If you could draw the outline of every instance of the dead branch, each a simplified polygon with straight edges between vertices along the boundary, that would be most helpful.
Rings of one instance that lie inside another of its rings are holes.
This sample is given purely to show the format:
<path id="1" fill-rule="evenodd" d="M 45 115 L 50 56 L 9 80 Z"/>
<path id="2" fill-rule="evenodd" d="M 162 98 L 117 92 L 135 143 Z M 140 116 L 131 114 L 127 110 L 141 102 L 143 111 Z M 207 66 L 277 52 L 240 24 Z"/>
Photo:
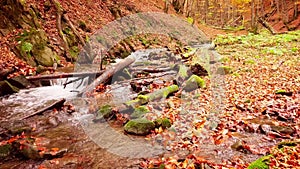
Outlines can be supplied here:
<path id="1" fill-rule="evenodd" d="M 127 57 L 127 58 L 118 63 L 113 67 L 109 69 L 105 70 L 105 72 L 96 79 L 89 85 L 81 91 L 78 95 L 79 96 L 86 96 L 87 93 L 93 91 L 94 88 L 100 84 L 103 83 L 113 76 L 115 73 L 121 70 L 135 61 L 135 59 L 131 57 Z"/>
<path id="2" fill-rule="evenodd" d="M 54 108 L 60 108 L 62 105 L 63 107 L 63 105 L 66 100 L 64 99 L 65 98 L 61 99 L 57 101 L 56 101 L 52 104 L 35 112 L 31 114 L 27 115 L 26 116 L 21 118 L 20 120 L 23 120 L 36 115 L 39 115 L 48 110 L 50 110 Z"/>
<path id="3" fill-rule="evenodd" d="M 96 76 L 96 77 L 101 75 L 104 71 L 101 71 L 97 72 L 80 72 L 64 73 L 57 74 L 43 75 L 31 76 L 27 76 L 26 79 L 30 81 L 41 80 L 54 79 L 63 78 L 74 77 L 78 77 L 93 76 L 93 75 Z"/>

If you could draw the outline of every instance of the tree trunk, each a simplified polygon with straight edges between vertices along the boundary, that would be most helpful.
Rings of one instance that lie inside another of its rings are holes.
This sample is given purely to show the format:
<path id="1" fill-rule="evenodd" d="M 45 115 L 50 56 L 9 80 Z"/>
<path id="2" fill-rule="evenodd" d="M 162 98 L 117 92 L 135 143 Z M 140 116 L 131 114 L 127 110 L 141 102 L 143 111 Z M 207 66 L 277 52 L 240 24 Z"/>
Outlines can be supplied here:
<path id="1" fill-rule="evenodd" d="M 207 16 L 208 12 L 209 2 L 208 0 L 205 0 L 204 9 L 204 23 L 207 23 Z"/>
<path id="2" fill-rule="evenodd" d="M 298 0 L 293 0 L 295 1 L 294 4 L 294 11 L 293 20 L 295 20 L 298 16 Z"/>
<path id="3" fill-rule="evenodd" d="M 252 31 L 255 31 L 256 30 L 255 21 L 255 0 L 251 0 L 251 27 Z"/>

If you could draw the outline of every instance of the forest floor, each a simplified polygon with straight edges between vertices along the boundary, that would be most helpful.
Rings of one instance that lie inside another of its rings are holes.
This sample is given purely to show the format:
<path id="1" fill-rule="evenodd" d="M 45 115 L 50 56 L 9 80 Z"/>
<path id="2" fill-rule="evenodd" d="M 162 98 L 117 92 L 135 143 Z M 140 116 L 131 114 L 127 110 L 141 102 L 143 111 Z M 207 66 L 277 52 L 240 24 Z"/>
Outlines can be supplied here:
<path id="1" fill-rule="evenodd" d="M 123 158 L 100 147 L 88 139 L 94 131 L 82 130 L 81 126 L 75 123 L 70 123 L 68 112 L 73 109 L 69 102 L 61 109 L 46 112 L 41 116 L 37 116 L 24 120 L 21 125 L 30 126 L 30 132 L 25 126 L 20 131 L 28 131 L 20 135 L 11 135 L 16 129 L 10 128 L 10 133 L 4 137 L 0 145 L 21 144 L 21 155 L 13 153 L 0 165 L 4 168 L 16 167 L 23 168 L 65 168 L 69 167 L 100 168 L 109 168 L 113 166 L 117 168 L 196 168 L 200 167 L 247 168 L 251 162 L 265 155 L 264 159 L 254 164 L 254 169 L 258 165 L 264 166 L 268 165 L 272 168 L 294 167 L 299 165 L 298 155 L 299 147 L 300 81 L 299 77 L 300 31 L 278 35 L 271 35 L 265 31 L 257 35 L 251 34 L 238 36 L 234 35 L 218 35 L 215 39 L 216 49 L 221 56 L 221 61 L 224 66 L 225 74 L 221 75 L 225 83 L 214 84 L 209 77 L 202 77 L 206 82 L 206 87 L 187 93 L 180 92 L 166 99 L 164 103 L 154 102 L 147 105 L 152 111 L 145 116 L 150 119 L 157 117 L 154 112 L 160 112 L 159 117 L 166 117 L 171 119 L 173 126 L 169 129 L 156 128 L 151 134 L 146 136 L 146 140 L 152 140 L 162 142 L 169 151 L 158 157 L 137 159 L 133 158 Z M 221 111 L 212 114 L 213 99 L 212 94 L 214 85 L 223 86 L 223 96 L 221 92 Z M 209 135 L 204 134 L 207 129 L 204 125 L 209 119 L 208 114 L 217 117 L 218 123 L 214 130 L 209 130 Z M 108 122 L 109 126 L 122 133 L 118 120 L 124 120 L 124 114 L 118 114 L 116 119 Z M 98 126 L 98 132 L 107 130 L 108 135 L 105 140 L 117 140 L 123 142 L 106 128 L 105 130 Z M 151 91 L 170 84 L 152 83 Z M 28 144 L 37 146 L 38 155 L 27 149 Z M 166 103 L 173 106 L 163 106 L 158 110 L 156 103 L 165 105 Z M 105 89 L 94 95 L 99 98 Z M 13 127 L 21 124 L 13 122 Z M 182 112 L 183 105 L 186 113 Z M 2 126 L 8 127 L 3 122 Z M 2 151 L 1 157 L 5 156 Z"/>

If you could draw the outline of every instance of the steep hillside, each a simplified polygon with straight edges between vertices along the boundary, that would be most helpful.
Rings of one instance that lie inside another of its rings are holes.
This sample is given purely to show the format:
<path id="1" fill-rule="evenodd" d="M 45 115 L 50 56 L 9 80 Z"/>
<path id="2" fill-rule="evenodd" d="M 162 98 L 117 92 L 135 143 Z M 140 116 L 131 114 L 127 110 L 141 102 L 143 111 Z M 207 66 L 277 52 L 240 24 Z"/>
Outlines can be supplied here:
<path id="1" fill-rule="evenodd" d="M 28 0 L 24 1 L 18 0 L 5 0 L 0 3 L 0 49 L 1 53 L 0 70 L 4 70 L 4 72 L 0 71 L 0 75 L 4 76 L 13 72 L 15 75 L 20 74 L 29 75 L 35 73 L 35 67 L 46 69 L 42 66 L 51 66 L 56 62 L 61 66 L 68 64 L 66 61 L 75 61 L 78 53 L 85 44 L 85 41 L 96 31 L 108 23 L 118 18 L 135 13 L 142 12 L 163 12 L 164 2 L 159 0 L 144 1 L 140 0 L 107 0 L 103 1 L 93 0 L 88 1 L 72 0 Z M 26 65 L 25 60 L 30 66 L 23 67 Z"/>

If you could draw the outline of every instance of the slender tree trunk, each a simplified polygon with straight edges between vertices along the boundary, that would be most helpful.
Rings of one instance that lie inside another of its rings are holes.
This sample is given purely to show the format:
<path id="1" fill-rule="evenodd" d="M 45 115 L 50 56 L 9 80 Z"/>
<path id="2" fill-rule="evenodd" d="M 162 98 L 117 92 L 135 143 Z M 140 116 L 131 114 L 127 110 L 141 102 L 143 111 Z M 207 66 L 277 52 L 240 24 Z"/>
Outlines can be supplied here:
<path id="1" fill-rule="evenodd" d="M 287 2 L 283 2 L 283 0 L 280 0 L 280 4 L 282 9 L 281 14 L 282 19 L 284 23 L 288 23 L 289 20 L 288 15 L 287 6 Z"/>
<path id="2" fill-rule="evenodd" d="M 208 0 L 205 0 L 204 7 L 204 22 L 207 23 L 207 16 L 208 12 L 209 2 Z"/>
<path id="3" fill-rule="evenodd" d="M 251 29 L 254 30 L 255 30 L 255 0 L 251 0 Z"/>
<path id="4" fill-rule="evenodd" d="M 298 2 L 299 4 L 298 0 L 294 0 L 294 11 L 293 20 L 297 18 L 298 16 Z"/>

